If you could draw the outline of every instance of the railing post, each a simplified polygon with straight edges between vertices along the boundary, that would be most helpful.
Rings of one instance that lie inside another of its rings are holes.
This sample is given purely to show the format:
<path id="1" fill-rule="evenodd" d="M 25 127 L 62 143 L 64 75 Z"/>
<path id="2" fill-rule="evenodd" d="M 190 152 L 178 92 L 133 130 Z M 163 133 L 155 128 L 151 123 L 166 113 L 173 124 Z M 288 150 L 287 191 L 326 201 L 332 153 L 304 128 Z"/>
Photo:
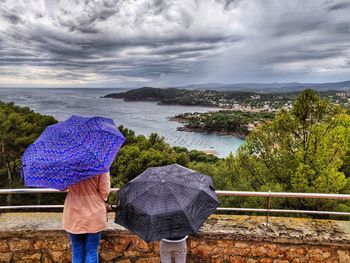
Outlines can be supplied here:
<path id="1" fill-rule="evenodd" d="M 267 207 L 266 222 L 266 226 L 270 225 L 269 224 L 269 216 L 271 205 L 272 196 L 271 195 L 271 191 L 269 191 L 269 194 L 267 200 Z"/>

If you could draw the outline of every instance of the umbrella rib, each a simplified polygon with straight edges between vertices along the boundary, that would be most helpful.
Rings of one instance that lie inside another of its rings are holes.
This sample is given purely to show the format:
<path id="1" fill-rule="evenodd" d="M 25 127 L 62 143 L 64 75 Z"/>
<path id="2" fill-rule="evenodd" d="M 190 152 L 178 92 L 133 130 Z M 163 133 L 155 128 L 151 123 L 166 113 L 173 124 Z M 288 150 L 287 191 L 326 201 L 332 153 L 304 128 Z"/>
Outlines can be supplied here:
<path id="1" fill-rule="evenodd" d="M 143 189 L 144 191 L 140 193 L 140 194 L 136 196 L 132 199 L 127 201 L 125 205 L 123 206 L 125 207 L 130 203 L 141 196 L 143 194 L 151 188 L 157 185 L 158 184 L 154 184 L 150 186 L 146 189 Z M 133 182 L 133 184 L 136 183 L 144 183 L 142 182 Z"/>
<path id="2" fill-rule="evenodd" d="M 113 133 L 113 132 L 106 130 L 98 130 L 90 129 L 92 130 L 87 130 L 87 133 L 100 132 L 108 133 L 109 134 L 114 135 L 118 135 L 117 131 L 116 133 Z"/>
<path id="3" fill-rule="evenodd" d="M 167 187 L 171 192 L 175 198 L 177 202 L 184 212 L 184 214 L 188 221 L 191 226 L 192 230 L 193 228 L 193 224 L 192 226 L 191 220 L 190 220 L 185 212 L 185 208 L 181 205 L 181 203 L 178 199 L 177 197 L 169 186 L 168 184 L 166 185 Z"/>
<path id="4" fill-rule="evenodd" d="M 189 189 L 204 191 L 204 192 L 206 191 L 202 189 L 189 186 L 186 184 L 185 183 L 183 184 L 172 181 L 171 182 L 171 183 L 176 184 L 182 186 L 186 186 L 186 188 L 191 188 Z"/>
<path id="5" fill-rule="evenodd" d="M 173 181 L 166 179 L 165 180 L 174 184 L 176 184 L 182 186 L 186 186 L 188 188 L 196 190 L 199 190 L 206 191 L 198 188 L 192 187 L 187 185 L 185 181 L 183 184 Z M 132 183 L 140 182 L 145 182 L 146 180 L 142 181 L 132 181 L 137 178 L 134 178 L 134 179 L 129 182 L 134 182 Z M 160 182 L 157 180 L 148 180 L 146 181 L 149 182 Z M 162 179 L 161 177 L 158 178 Z"/>
<path id="6" fill-rule="evenodd" d="M 160 173 L 156 173 L 156 175 L 160 180 L 164 179 L 160 176 Z"/>

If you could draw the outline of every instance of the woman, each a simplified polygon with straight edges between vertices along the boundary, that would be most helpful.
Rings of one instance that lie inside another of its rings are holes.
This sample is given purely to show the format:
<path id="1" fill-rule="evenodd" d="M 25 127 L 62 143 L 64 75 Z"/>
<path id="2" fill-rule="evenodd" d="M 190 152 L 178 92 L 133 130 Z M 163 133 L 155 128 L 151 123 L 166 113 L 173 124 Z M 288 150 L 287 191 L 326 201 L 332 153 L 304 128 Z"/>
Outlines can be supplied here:
<path id="1" fill-rule="evenodd" d="M 187 247 L 186 240 L 188 236 L 183 236 L 185 237 L 181 237 L 162 239 L 160 242 L 160 254 L 161 262 L 164 263 L 171 263 L 172 261 L 172 254 L 174 254 L 175 258 L 175 263 L 185 263 L 186 261 Z"/>
<path id="2" fill-rule="evenodd" d="M 69 233 L 72 249 L 72 263 L 94 263 L 98 262 L 98 249 L 102 231 L 107 228 L 107 214 L 105 200 L 106 202 L 110 191 L 110 177 L 109 172 L 107 173 L 98 175 L 83 181 L 76 183 L 68 188 L 68 193 L 65 200 L 63 216 L 63 228 Z"/>

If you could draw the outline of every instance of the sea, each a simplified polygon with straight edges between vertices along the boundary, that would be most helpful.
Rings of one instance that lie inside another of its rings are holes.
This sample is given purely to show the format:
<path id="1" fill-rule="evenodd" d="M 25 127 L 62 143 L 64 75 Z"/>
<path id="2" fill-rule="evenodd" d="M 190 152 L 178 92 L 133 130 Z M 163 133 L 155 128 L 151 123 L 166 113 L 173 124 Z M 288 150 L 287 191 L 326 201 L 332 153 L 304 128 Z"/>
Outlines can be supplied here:
<path id="1" fill-rule="evenodd" d="M 68 118 L 72 115 L 91 116 L 100 116 L 112 118 L 117 126 L 122 125 L 130 129 L 134 130 L 137 135 L 143 135 L 148 136 L 152 133 L 157 133 L 164 138 L 166 142 L 173 146 L 182 146 L 192 150 L 192 149 L 217 152 L 217 156 L 223 158 L 229 155 L 230 152 L 235 153 L 240 145 L 244 143 L 243 139 L 234 136 L 177 131 L 177 127 L 182 126 L 182 124 L 175 121 L 170 121 L 169 117 L 188 112 L 205 112 L 219 110 L 214 108 L 191 106 L 165 105 L 159 105 L 155 102 L 126 102 L 121 99 L 101 98 L 107 94 L 125 91 L 127 89 L 93 88 L 0 88 L 0 100 L 4 102 L 14 102 L 16 105 L 29 107 L 33 110 L 42 114 L 54 116 L 57 120 L 62 121 Z"/>

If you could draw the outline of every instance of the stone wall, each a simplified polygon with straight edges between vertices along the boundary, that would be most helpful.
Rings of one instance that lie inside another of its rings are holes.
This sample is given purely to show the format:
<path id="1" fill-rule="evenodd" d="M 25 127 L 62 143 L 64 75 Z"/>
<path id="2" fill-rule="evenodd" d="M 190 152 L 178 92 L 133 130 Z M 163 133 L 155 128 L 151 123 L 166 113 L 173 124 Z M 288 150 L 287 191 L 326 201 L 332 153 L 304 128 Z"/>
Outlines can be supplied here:
<path id="1" fill-rule="evenodd" d="M 190 237 L 187 242 L 188 248 L 188 262 L 229 262 L 264 263 L 333 262 L 350 262 L 350 222 L 344 221 L 318 220 L 272 217 L 268 226 L 264 223 L 264 217 L 212 215 L 203 226 L 198 234 Z M 56 262 L 71 262 L 70 244 L 65 232 L 61 230 L 61 213 L 6 213 L 0 215 L 0 262 L 43 262 L 47 263 Z M 159 262 L 159 242 L 146 243 L 123 228 L 113 223 L 113 216 L 111 213 L 108 229 L 104 232 L 100 247 L 100 262 L 143 263 Z"/>

